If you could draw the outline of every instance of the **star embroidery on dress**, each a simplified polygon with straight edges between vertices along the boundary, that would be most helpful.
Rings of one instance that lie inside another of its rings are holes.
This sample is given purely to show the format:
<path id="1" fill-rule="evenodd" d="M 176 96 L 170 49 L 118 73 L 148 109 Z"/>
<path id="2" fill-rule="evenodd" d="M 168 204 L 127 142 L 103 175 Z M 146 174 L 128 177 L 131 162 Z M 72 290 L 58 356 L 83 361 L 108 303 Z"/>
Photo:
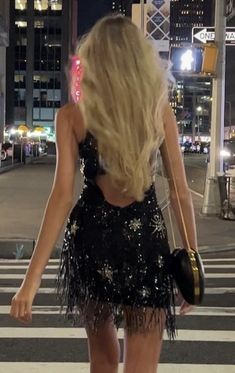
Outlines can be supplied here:
<path id="1" fill-rule="evenodd" d="M 140 218 L 139 219 L 135 218 L 131 220 L 130 219 L 129 228 L 135 232 L 141 228 L 142 226 L 142 224 Z"/>
<path id="2" fill-rule="evenodd" d="M 74 235 L 75 235 L 77 230 L 78 230 L 79 226 L 78 226 L 76 221 L 75 220 L 71 226 L 71 234 Z"/>
<path id="3" fill-rule="evenodd" d="M 164 265 L 164 260 L 162 255 L 159 255 L 156 261 L 157 266 L 160 268 L 162 268 Z"/>
<path id="4" fill-rule="evenodd" d="M 107 279 L 111 281 L 113 281 L 113 272 L 112 267 L 111 267 L 107 264 L 105 264 L 103 268 L 101 270 L 97 270 L 97 271 L 102 277 Z"/>
<path id="5" fill-rule="evenodd" d="M 151 221 L 151 227 L 153 227 L 154 228 L 153 233 L 155 233 L 159 234 L 161 238 L 165 237 L 166 229 L 165 224 L 161 216 L 157 214 L 155 214 Z"/>
<path id="6" fill-rule="evenodd" d="M 139 292 L 139 293 L 143 299 L 144 298 L 149 297 L 149 296 L 151 293 L 150 289 L 146 287 L 143 287 Z"/>

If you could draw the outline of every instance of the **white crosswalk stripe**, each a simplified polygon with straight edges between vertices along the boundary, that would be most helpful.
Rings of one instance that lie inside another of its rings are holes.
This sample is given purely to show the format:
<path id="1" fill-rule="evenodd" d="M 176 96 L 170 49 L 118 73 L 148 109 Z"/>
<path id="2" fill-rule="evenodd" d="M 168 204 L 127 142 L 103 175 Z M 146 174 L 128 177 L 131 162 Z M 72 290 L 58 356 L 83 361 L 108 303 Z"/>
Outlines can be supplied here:
<path id="1" fill-rule="evenodd" d="M 235 273 L 206 273 L 205 276 L 205 278 L 235 278 Z M 6 273 L 8 274 L 0 274 L 0 280 L 2 279 L 9 280 L 16 279 L 23 280 L 24 276 L 24 274 L 10 274 Z M 49 280 L 56 280 L 56 275 L 54 274 L 44 274 L 42 277 L 42 279 Z"/>
<path id="2" fill-rule="evenodd" d="M 0 363 L 0 371 L 3 372 L 7 371 L 11 373 L 17 373 L 21 372 L 26 373 L 62 373 L 66 372 L 73 373 L 89 373 L 89 367 L 87 363 L 37 363 L 39 362 L 31 363 L 20 363 Z M 211 364 L 208 368 L 208 364 L 203 365 L 197 364 L 192 365 L 190 364 L 179 364 L 172 366 L 172 364 L 160 364 L 158 371 L 160 373 L 169 373 L 173 368 L 175 373 L 228 373 L 235 373 L 235 366 L 231 365 L 213 365 Z M 121 373 L 123 368 L 121 363 L 120 366 L 119 373 Z"/>
<path id="3" fill-rule="evenodd" d="M 54 281 L 58 267 L 58 259 L 50 260 L 43 277 L 44 282 L 37 295 L 38 303 L 33 306 L 33 322 L 25 327 L 9 317 L 10 305 L 10 300 L 17 290 L 20 282 L 24 276 L 29 260 L 0 260 L 0 372 L 17 373 L 60 373 L 68 371 L 72 373 L 89 373 L 89 366 L 86 333 L 84 327 L 74 327 L 69 323 L 64 324 L 59 313 L 59 308 L 55 301 Z M 220 257 L 216 258 L 209 257 L 204 260 L 207 280 L 205 300 L 201 306 L 194 309 L 190 314 L 183 317 L 177 317 L 178 325 L 177 340 L 172 344 L 164 334 L 164 343 L 158 373 L 170 373 L 174 368 L 174 373 L 235 373 L 235 284 L 235 253 L 229 258 L 221 253 Z M 124 332 L 121 327 L 118 332 L 118 337 L 121 343 L 124 337 Z M 120 373 L 124 369 L 120 363 Z M 179 306 L 175 311 L 179 312 Z"/>

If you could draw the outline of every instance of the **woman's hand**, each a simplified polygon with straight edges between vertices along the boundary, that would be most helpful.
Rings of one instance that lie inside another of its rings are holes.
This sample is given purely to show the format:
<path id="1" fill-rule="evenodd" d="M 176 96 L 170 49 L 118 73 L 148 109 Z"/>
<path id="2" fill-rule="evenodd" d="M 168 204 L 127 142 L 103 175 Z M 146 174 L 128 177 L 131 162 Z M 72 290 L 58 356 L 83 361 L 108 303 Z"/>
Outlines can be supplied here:
<path id="1" fill-rule="evenodd" d="M 23 323 L 30 323 L 32 320 L 32 306 L 34 298 L 40 286 L 41 280 L 41 278 L 36 278 L 32 280 L 25 280 L 17 292 L 12 299 L 11 304 L 10 316 Z"/>
<path id="2" fill-rule="evenodd" d="M 190 312 L 195 308 L 193 307 L 195 306 L 191 305 L 184 300 L 183 300 L 181 304 L 179 313 L 180 315 L 184 315 Z"/>
<path id="3" fill-rule="evenodd" d="M 176 298 L 176 301 L 177 305 L 180 305 L 179 315 L 184 315 L 191 312 L 191 311 L 196 307 L 186 302 L 183 297 L 180 291 L 179 290 Z"/>

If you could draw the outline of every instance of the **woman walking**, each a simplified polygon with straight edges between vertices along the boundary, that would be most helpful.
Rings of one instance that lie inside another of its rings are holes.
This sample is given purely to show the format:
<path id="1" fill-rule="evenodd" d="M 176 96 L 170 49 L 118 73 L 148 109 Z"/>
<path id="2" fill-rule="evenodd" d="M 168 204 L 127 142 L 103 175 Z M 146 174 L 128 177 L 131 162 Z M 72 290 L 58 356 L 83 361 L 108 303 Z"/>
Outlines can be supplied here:
<path id="1" fill-rule="evenodd" d="M 166 227 L 157 199 L 154 186 L 154 170 L 156 153 L 160 149 L 169 182 L 171 200 L 184 244 L 186 240 L 179 213 L 175 189 L 176 184 L 182 211 L 185 217 L 188 238 L 191 248 L 197 249 L 195 222 L 191 197 L 187 184 L 178 140 L 177 125 L 168 102 L 167 81 L 158 56 L 135 25 L 127 18 L 120 16 L 109 16 L 99 21 L 81 42 L 77 50 L 77 68 L 72 80 L 82 86 L 77 90 L 73 91 L 79 102 L 67 104 L 58 111 L 56 122 L 57 161 L 54 181 L 35 248 L 22 285 L 12 300 L 11 316 L 23 322 L 30 322 L 33 301 L 41 282 L 41 278 L 66 218 L 68 217 L 58 274 L 57 289 L 61 305 L 66 307 L 66 314 L 76 322 L 82 322 L 87 331 L 90 362 L 90 372 L 95 373 L 117 373 L 120 359 L 120 349 L 117 337 L 117 329 L 121 323 L 124 328 L 124 373 L 156 373 L 165 327 L 170 338 L 175 337 L 175 310 L 172 278 L 167 264 L 170 253 Z M 84 177 L 84 188 L 76 204 L 71 211 L 74 191 L 74 182 L 78 156 Z M 183 315 L 192 308 L 183 300 L 180 311 Z"/>

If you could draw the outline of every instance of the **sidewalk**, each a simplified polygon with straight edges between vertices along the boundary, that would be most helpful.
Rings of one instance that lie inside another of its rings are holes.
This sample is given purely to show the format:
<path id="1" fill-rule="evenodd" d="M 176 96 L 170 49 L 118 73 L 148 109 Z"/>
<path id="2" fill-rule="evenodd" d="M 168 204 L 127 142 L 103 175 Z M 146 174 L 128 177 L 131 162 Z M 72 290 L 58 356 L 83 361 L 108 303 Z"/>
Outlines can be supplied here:
<path id="1" fill-rule="evenodd" d="M 224 220 L 218 217 L 214 216 L 206 216 L 201 213 L 202 209 L 202 205 L 203 199 L 193 193 L 193 200 L 195 212 L 198 237 L 198 244 L 201 251 L 205 251 L 231 249 L 235 249 L 235 221 Z"/>

